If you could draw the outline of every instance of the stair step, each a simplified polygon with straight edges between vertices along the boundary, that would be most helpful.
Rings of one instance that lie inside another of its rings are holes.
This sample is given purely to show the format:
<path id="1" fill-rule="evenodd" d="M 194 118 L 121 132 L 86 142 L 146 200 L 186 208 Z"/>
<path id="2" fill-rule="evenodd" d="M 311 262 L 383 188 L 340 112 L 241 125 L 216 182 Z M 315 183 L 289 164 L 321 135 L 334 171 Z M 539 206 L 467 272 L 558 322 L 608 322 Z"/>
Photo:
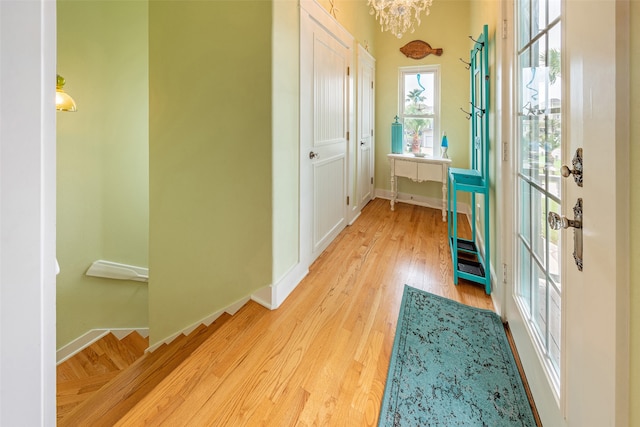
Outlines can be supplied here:
<path id="1" fill-rule="evenodd" d="M 142 356 L 145 352 L 149 346 L 149 341 L 148 337 L 142 337 L 139 333 L 134 331 L 126 336 L 120 340 L 122 344 L 126 345 L 130 350 L 134 351 L 138 358 Z"/>
<path id="2" fill-rule="evenodd" d="M 64 416 L 114 378 L 123 370 L 144 354 L 144 350 L 148 347 L 148 340 L 142 337 L 135 331 L 122 340 L 118 340 L 112 333 L 106 335 L 57 367 L 57 415 L 58 419 Z"/>
<path id="3" fill-rule="evenodd" d="M 123 343 L 116 337 L 110 333 L 102 339 L 95 343 L 95 346 L 101 350 L 101 356 L 108 357 L 115 365 L 119 370 L 126 368 L 144 353 L 137 353 Z"/>
<path id="4" fill-rule="evenodd" d="M 112 426 L 132 407 L 145 396 L 209 337 L 221 327 L 231 317 L 228 313 L 224 313 L 208 327 L 201 325 L 187 336 L 181 335 L 168 344 L 162 345 L 152 353 L 148 353 L 134 362 L 111 381 L 103 386 L 100 390 L 78 405 L 58 422 L 58 426 Z"/>
<path id="5" fill-rule="evenodd" d="M 243 361 L 251 351 L 252 345 L 265 330 L 256 326 L 269 311 L 253 301 L 249 301 L 227 322 L 218 330 L 214 336 L 204 342 L 182 363 L 177 367 L 139 402 L 130 408 L 117 422 L 117 426 L 139 425 L 140 421 L 137 417 L 140 411 L 150 410 L 154 414 L 145 419 L 145 425 L 164 425 L 165 417 L 172 413 L 180 403 L 184 402 L 183 393 L 189 394 L 191 388 L 197 386 L 201 381 L 205 381 L 209 390 L 218 388 L 223 381 L 229 380 L 228 375 L 233 371 L 235 366 Z M 194 365 L 198 365 L 203 359 L 207 361 L 205 369 L 194 369 Z M 161 395 L 161 402 L 157 399 Z"/>
<path id="6" fill-rule="evenodd" d="M 108 334 L 81 351 L 68 360 L 58 365 L 57 370 L 58 380 L 73 380 L 85 378 L 120 370 L 122 356 L 117 355 L 117 351 L 121 351 L 122 347 L 113 343 L 118 340 L 112 334 Z M 119 360 L 110 360 L 111 355 Z M 130 351 L 124 350 L 128 353 Z"/>
<path id="7" fill-rule="evenodd" d="M 113 371 L 104 374 L 92 376 L 91 378 L 85 378 L 58 382 L 57 389 L 57 418 L 60 419 L 68 414 L 77 406 L 93 394 L 110 381 L 114 379 L 120 372 L 118 371 Z"/>

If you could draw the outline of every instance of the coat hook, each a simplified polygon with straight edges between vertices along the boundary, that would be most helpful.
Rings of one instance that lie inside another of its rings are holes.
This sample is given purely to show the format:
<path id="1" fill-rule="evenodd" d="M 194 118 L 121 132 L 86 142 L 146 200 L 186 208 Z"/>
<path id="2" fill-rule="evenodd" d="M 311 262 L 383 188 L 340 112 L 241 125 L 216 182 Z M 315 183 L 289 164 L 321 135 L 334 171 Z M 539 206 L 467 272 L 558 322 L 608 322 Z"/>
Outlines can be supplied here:
<path id="1" fill-rule="evenodd" d="M 468 119 L 469 121 L 472 116 L 472 114 L 466 111 L 461 107 L 460 106 L 460 110 L 464 113 L 465 113 L 467 121 Z"/>
<path id="2" fill-rule="evenodd" d="M 472 37 L 473 36 L 468 36 L 469 38 L 470 39 L 476 43 L 480 43 L 482 47 L 483 45 L 484 47 L 484 42 L 480 42 Z"/>
<path id="3" fill-rule="evenodd" d="M 486 109 L 480 108 L 476 106 L 471 102 L 469 102 L 473 109 L 481 111 L 480 112 L 482 117 L 483 114 L 484 116 L 485 110 Z"/>
<path id="4" fill-rule="evenodd" d="M 466 65 L 465 69 L 469 70 L 471 66 L 471 63 L 465 61 L 461 58 L 458 59 L 462 62 L 462 63 Z"/>

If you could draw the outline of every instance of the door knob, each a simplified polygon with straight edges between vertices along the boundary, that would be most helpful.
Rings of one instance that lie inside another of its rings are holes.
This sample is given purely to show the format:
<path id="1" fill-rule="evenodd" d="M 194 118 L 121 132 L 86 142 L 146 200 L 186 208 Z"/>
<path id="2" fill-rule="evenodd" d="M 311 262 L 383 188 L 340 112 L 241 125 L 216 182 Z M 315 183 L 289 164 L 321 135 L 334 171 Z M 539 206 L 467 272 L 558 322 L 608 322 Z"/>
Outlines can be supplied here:
<path id="1" fill-rule="evenodd" d="M 573 174 L 574 180 L 579 187 L 583 187 L 583 158 L 582 160 L 583 148 L 578 148 L 572 160 L 573 169 L 570 169 L 568 166 L 564 165 L 561 168 L 561 173 L 564 178 L 569 177 L 569 175 Z"/>
<path id="2" fill-rule="evenodd" d="M 360 143 L 360 146 L 364 146 L 365 144 L 364 140 L 363 142 L 362 140 Z"/>
<path id="3" fill-rule="evenodd" d="M 309 156 L 310 159 L 319 158 L 319 153 L 316 153 L 312 151 L 310 151 Z"/>
<path id="4" fill-rule="evenodd" d="M 581 221 L 577 220 L 571 220 L 552 211 L 550 211 L 547 217 L 547 221 L 550 227 L 554 230 L 558 230 L 562 228 L 567 229 L 565 228 L 571 227 L 578 228 L 582 228 Z"/>
<path id="5" fill-rule="evenodd" d="M 579 197 L 573 209 L 574 213 L 574 219 L 571 220 L 554 212 L 550 211 L 547 217 L 547 221 L 551 229 L 556 230 L 563 228 L 574 227 L 574 246 L 573 257 L 579 271 L 583 271 L 583 245 L 582 224 L 583 218 L 582 203 L 582 199 Z"/>

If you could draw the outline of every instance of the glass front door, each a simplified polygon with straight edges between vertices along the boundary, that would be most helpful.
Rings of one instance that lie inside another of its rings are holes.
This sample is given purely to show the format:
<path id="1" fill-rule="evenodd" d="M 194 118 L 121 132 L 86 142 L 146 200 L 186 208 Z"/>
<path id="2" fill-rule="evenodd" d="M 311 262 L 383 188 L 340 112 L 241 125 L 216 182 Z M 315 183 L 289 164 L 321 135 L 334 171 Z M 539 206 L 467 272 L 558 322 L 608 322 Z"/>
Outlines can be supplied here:
<path id="1" fill-rule="evenodd" d="M 561 25 L 561 2 L 553 0 L 518 0 L 516 10 L 517 118 L 517 171 L 516 198 L 518 212 L 516 234 L 516 278 L 515 292 L 517 304 L 556 393 L 559 394 L 561 373 L 561 328 L 562 310 L 561 255 L 561 232 L 550 229 L 547 223 L 547 215 L 549 211 L 559 212 L 561 203 L 562 126 Z"/>

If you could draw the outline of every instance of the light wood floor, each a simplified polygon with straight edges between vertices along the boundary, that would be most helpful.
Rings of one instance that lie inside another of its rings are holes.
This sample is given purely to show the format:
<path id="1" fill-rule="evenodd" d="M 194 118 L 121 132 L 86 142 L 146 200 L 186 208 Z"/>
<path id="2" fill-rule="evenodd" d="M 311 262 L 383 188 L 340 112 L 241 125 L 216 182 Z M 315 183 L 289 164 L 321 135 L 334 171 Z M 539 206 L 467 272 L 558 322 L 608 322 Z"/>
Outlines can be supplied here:
<path id="1" fill-rule="evenodd" d="M 387 200 L 377 199 L 365 207 L 360 218 L 339 236 L 311 267 L 308 275 L 278 310 L 270 311 L 250 301 L 237 313 L 117 424 L 124 426 L 157 425 L 180 426 L 305 426 L 320 425 L 343 426 L 377 425 L 403 289 L 406 284 L 474 306 L 493 309 L 492 302 L 480 285 L 462 282 L 457 286 L 453 285 L 446 223 L 442 222 L 440 211 L 400 203 L 392 213 Z M 467 220 L 461 218 L 458 224 L 467 224 Z"/>

